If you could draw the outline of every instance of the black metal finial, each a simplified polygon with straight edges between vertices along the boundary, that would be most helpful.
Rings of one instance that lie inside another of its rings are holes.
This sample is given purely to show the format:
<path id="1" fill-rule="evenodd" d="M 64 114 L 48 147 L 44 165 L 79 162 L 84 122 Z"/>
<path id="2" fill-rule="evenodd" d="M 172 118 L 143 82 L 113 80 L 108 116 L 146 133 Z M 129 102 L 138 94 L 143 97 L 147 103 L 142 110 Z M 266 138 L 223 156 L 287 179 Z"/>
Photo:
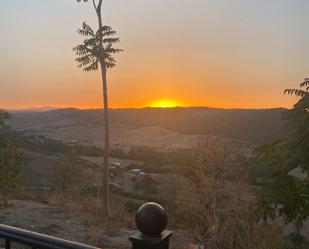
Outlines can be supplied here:
<path id="1" fill-rule="evenodd" d="M 166 212 L 164 208 L 160 205 L 156 203 L 150 202 L 141 206 L 138 210 L 136 214 L 135 219 L 136 225 L 139 231 L 137 232 L 129 238 L 132 243 L 132 249 L 169 249 L 169 239 L 172 235 L 172 231 L 165 230 L 168 221 Z"/>
<path id="2" fill-rule="evenodd" d="M 142 234 L 153 237 L 160 237 L 162 231 L 166 228 L 168 219 L 167 220 L 167 215 L 165 210 L 162 206 L 158 204 L 153 202 L 149 202 L 141 206 L 136 213 L 135 222 L 138 229 Z"/>

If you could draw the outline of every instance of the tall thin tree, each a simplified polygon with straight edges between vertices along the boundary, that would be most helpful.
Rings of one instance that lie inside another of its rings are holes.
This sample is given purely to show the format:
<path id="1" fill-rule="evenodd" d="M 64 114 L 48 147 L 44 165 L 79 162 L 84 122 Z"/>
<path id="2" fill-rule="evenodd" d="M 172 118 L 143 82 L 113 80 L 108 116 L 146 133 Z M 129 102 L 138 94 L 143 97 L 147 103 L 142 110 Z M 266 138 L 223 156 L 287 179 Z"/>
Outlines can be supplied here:
<path id="1" fill-rule="evenodd" d="M 92 0 L 93 6 L 95 10 L 98 22 L 98 29 L 96 32 L 85 22 L 83 22 L 82 27 L 78 31 L 79 34 L 85 37 L 85 39 L 82 44 L 75 47 L 73 49 L 77 56 L 76 60 L 78 63 L 78 67 L 83 68 L 84 71 L 93 71 L 101 69 L 103 97 L 104 119 L 104 136 L 105 134 L 104 143 L 103 176 L 102 187 L 102 204 L 106 216 L 108 215 L 109 199 L 109 160 L 110 140 L 108 106 L 107 77 L 107 69 L 114 67 L 116 65 L 116 61 L 113 57 L 114 54 L 122 51 L 122 49 L 117 49 L 112 46 L 119 41 L 119 38 L 115 37 L 116 33 L 111 27 L 103 25 L 102 18 L 102 6 L 103 0 Z M 89 1 L 87 0 L 83 0 L 84 3 Z M 76 1 L 81 2 L 81 0 Z"/>

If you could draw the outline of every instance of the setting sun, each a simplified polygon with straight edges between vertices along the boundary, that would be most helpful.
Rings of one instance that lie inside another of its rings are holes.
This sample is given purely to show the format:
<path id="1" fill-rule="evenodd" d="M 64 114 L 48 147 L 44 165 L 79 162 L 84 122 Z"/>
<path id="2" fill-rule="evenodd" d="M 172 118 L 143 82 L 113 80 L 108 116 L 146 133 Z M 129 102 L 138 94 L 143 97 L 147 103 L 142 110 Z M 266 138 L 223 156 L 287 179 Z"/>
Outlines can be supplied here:
<path id="1" fill-rule="evenodd" d="M 160 100 L 156 100 L 152 102 L 149 106 L 151 107 L 160 108 L 171 108 L 180 106 L 182 105 L 178 102 L 173 100 L 161 99 Z"/>

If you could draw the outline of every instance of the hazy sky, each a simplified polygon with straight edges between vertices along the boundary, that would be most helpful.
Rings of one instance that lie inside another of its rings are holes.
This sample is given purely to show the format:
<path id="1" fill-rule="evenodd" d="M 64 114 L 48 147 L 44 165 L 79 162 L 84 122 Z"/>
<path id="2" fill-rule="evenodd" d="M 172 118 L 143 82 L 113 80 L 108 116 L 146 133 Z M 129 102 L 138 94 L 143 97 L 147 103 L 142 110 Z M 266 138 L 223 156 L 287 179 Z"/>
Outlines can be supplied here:
<path id="1" fill-rule="evenodd" d="M 283 90 L 288 87 L 296 87 L 301 80 L 309 74 L 309 14 L 309 0 L 104 0 L 104 22 L 117 30 L 121 40 L 120 46 L 126 51 L 117 57 L 118 65 L 108 73 L 110 104 L 114 107 L 136 107 L 148 105 L 160 99 L 171 100 L 187 106 L 250 107 L 266 107 L 291 106 L 295 99 L 283 95 Z M 86 73 L 76 68 L 72 47 L 82 41 L 75 31 L 85 19 L 91 24 L 96 25 L 92 4 L 79 4 L 73 0 L 0 0 L 0 26 L 1 30 L 0 43 L 0 108 L 17 108 L 35 106 L 74 106 L 84 108 L 99 107 L 101 103 L 101 85 L 98 72 Z"/>

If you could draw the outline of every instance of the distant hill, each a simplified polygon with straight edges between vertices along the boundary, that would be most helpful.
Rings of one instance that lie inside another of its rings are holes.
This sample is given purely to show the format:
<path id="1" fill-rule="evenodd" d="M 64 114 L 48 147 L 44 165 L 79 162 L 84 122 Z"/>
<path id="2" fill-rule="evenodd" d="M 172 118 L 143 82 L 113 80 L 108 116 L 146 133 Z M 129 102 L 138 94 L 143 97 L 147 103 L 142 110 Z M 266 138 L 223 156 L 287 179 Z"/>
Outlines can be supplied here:
<path id="1" fill-rule="evenodd" d="M 43 112 L 53 110 L 60 109 L 56 107 L 45 106 L 43 107 L 33 107 L 18 109 L 11 109 L 7 110 L 8 112 L 13 113 L 31 112 Z"/>
<path id="2" fill-rule="evenodd" d="M 253 143 L 260 143 L 270 138 L 274 137 L 285 136 L 285 124 L 281 119 L 281 114 L 285 109 L 281 108 L 267 109 L 226 109 L 202 107 L 196 107 L 192 108 L 172 108 L 168 109 L 158 108 L 128 109 L 110 109 L 110 122 L 113 124 L 124 124 L 131 127 L 140 128 L 154 126 L 159 126 L 176 133 L 187 135 L 210 135 L 247 141 Z M 46 111 L 44 112 L 29 112 L 13 113 L 13 117 L 11 123 L 12 127 L 18 129 L 37 129 L 40 127 L 46 126 L 60 129 L 72 125 L 78 125 L 88 127 L 98 127 L 103 125 L 103 119 L 102 110 L 97 109 L 89 110 L 81 110 L 73 108 Z"/>

